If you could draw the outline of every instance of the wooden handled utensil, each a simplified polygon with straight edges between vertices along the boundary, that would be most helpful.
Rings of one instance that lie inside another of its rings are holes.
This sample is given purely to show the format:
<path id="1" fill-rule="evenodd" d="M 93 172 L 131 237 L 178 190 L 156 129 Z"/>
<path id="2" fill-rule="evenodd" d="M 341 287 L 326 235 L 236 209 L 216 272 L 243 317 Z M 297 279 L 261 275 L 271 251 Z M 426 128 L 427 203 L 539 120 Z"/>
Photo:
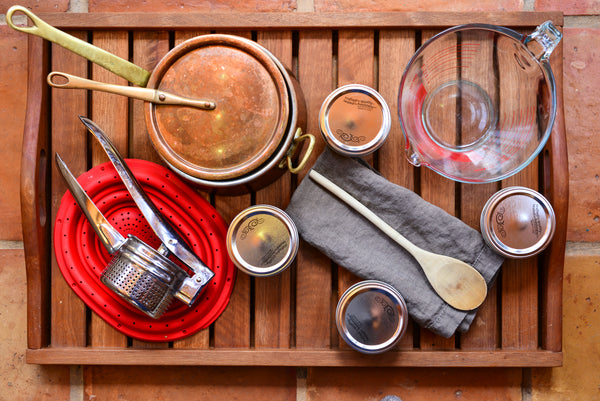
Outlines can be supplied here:
<path id="1" fill-rule="evenodd" d="M 309 173 L 310 178 L 329 191 L 376 226 L 413 256 L 420 265 L 433 289 L 443 300 L 453 307 L 460 310 L 472 310 L 481 305 L 487 294 L 487 285 L 480 273 L 468 264 L 452 257 L 436 254 L 422 249 L 413 244 L 369 209 L 347 192 L 319 173 L 312 169 Z"/>

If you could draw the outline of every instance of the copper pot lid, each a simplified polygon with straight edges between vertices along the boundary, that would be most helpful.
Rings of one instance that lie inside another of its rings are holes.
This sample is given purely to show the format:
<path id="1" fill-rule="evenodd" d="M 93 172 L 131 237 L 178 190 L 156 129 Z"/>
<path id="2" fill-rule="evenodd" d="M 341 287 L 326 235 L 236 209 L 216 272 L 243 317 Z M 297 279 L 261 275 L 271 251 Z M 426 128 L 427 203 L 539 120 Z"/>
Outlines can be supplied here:
<path id="1" fill-rule="evenodd" d="M 172 167 L 192 177 L 208 180 L 225 180 L 242 176 L 254 170 L 267 161 L 277 149 L 285 135 L 290 113 L 288 91 L 283 75 L 267 51 L 256 43 L 239 37 L 228 35 L 205 35 L 190 39 L 171 50 L 158 64 L 148 82 L 148 87 L 162 90 L 185 97 L 210 100 L 216 103 L 215 110 L 204 110 L 188 107 L 161 105 L 146 103 L 146 115 L 150 137 L 159 155 Z"/>

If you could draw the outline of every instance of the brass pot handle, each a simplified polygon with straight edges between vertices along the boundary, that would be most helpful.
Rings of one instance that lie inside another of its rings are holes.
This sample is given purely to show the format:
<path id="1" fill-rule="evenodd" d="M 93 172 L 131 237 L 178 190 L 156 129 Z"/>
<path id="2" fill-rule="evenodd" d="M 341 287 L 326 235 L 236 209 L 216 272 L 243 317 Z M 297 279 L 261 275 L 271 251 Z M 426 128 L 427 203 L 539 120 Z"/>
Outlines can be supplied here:
<path id="1" fill-rule="evenodd" d="M 122 77 L 134 84 L 145 88 L 151 73 L 132 63 L 102 49 L 92 45 L 80 39 L 70 35 L 53 27 L 42 20 L 25 7 L 16 5 L 11 7 L 6 14 L 6 20 L 8 25 L 12 28 L 18 31 L 35 35 L 47 40 L 53 42 Z M 19 26 L 13 23 L 13 16 L 16 11 L 24 13 L 33 22 L 33 26 Z"/>
<path id="2" fill-rule="evenodd" d="M 101 91 L 113 94 L 125 96 L 161 105 L 172 105 L 192 107 L 207 110 L 213 110 L 216 106 L 214 102 L 208 100 L 196 99 L 192 99 L 153 89 L 111 84 L 86 79 L 62 72 L 51 72 L 47 77 L 47 83 L 54 88 L 79 89 L 83 89 Z"/>
<path id="3" fill-rule="evenodd" d="M 314 148 L 315 142 L 315 137 L 311 134 L 306 134 L 302 135 L 302 129 L 298 128 L 295 133 L 293 143 L 291 147 L 287 153 L 286 158 L 280 162 L 279 167 L 282 168 L 287 167 L 290 172 L 294 174 L 298 174 L 306 165 Z M 309 144 L 307 149 L 302 159 L 295 168 L 294 168 L 292 159 L 295 153 L 302 148 L 301 142 L 308 140 Z"/>

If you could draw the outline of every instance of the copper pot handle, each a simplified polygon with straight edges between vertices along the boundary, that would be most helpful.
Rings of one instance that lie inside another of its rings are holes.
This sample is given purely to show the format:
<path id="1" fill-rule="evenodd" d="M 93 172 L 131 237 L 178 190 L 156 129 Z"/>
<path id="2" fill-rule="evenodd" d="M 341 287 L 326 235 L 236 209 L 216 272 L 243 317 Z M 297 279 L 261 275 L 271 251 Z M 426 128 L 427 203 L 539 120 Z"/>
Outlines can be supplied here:
<path id="1" fill-rule="evenodd" d="M 48 24 L 42 20 L 25 7 L 16 5 L 11 7 L 6 14 L 6 20 L 8 25 L 15 30 L 35 35 L 55 43 L 120 76 L 132 83 L 145 88 L 150 76 L 150 72 L 126 60 L 57 29 Z M 31 19 L 33 26 L 18 26 L 13 21 L 13 14 L 18 11 L 21 12 Z"/>
<path id="2" fill-rule="evenodd" d="M 111 84 L 86 79 L 62 72 L 51 72 L 47 77 L 47 83 L 54 88 L 79 89 L 95 90 L 124 96 L 149 102 L 156 104 L 185 106 L 198 108 L 208 110 L 213 110 L 216 106 L 214 102 L 200 99 L 192 99 L 176 95 L 163 91 L 153 89 Z"/>
<path id="3" fill-rule="evenodd" d="M 296 174 L 303 170 L 307 163 L 314 148 L 315 142 L 315 137 L 311 134 L 306 134 L 302 135 L 302 129 L 298 128 L 295 133 L 293 143 L 291 147 L 287 153 L 286 158 L 281 161 L 279 165 L 280 168 L 285 168 L 286 166 L 291 173 Z M 301 143 L 306 140 L 310 141 L 308 147 L 301 161 L 294 168 L 292 159 L 295 153 L 302 148 Z"/>

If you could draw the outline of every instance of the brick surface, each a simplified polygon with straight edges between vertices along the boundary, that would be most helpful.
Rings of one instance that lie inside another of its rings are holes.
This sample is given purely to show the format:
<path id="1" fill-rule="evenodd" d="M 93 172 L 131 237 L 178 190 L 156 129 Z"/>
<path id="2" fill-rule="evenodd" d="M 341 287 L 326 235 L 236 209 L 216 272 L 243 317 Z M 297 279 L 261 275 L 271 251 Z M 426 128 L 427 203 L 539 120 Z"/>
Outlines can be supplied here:
<path id="1" fill-rule="evenodd" d="M 201 0 L 180 1 L 178 0 L 89 0 L 89 12 L 226 12 L 230 11 L 245 12 L 274 12 L 295 11 L 296 7 L 296 0 L 285 0 L 281 1 L 271 0 L 247 0 L 243 1 L 233 0 L 215 0 L 211 1 Z"/>
<path id="2" fill-rule="evenodd" d="M 534 7 L 535 11 L 561 11 L 566 15 L 596 15 L 600 13 L 600 1 L 596 0 L 576 0 L 572 1 L 556 0 L 535 0 Z"/>
<path id="3" fill-rule="evenodd" d="M 45 401 L 56 400 L 69 400 L 70 391 L 69 380 L 69 368 L 64 366 L 52 367 L 31 365 L 25 364 L 26 334 L 26 281 L 24 255 L 22 249 L 0 249 L 0 400 L 14 401 L 27 400 Z"/>
<path id="4" fill-rule="evenodd" d="M 600 280 L 600 251 L 597 246 L 586 245 L 568 247 L 565 265 L 563 303 L 563 367 L 552 369 L 533 369 L 532 382 L 532 401 L 595 400 L 600 398 L 600 334 L 600 292 L 597 284 Z"/>
<path id="5" fill-rule="evenodd" d="M 0 14 L 5 14 L 8 9 L 12 6 L 17 4 L 25 7 L 29 9 L 35 13 L 48 12 L 63 12 L 68 10 L 70 2 L 69 0 L 0 0 Z"/>
<path id="6" fill-rule="evenodd" d="M 524 0 L 507 0 L 503 1 L 483 0 L 467 0 L 452 2 L 451 5 L 446 1 L 442 0 L 408 0 L 404 1 L 388 0 L 314 0 L 315 11 L 322 12 L 330 12 L 353 11 L 359 12 L 366 11 L 450 11 L 491 11 L 519 11 L 523 10 L 524 4 Z"/>
<path id="7" fill-rule="evenodd" d="M 20 169 L 20 159 L 23 128 L 24 124 L 27 82 L 27 35 L 12 30 L 7 26 L 0 26 L 0 78 L 0 136 L 2 155 L 0 159 L 0 179 L 3 189 L 0 193 L 0 240 L 21 240 L 20 204 L 19 193 Z"/>
<path id="8" fill-rule="evenodd" d="M 378 401 L 387 395 L 395 395 L 405 401 L 448 401 L 463 400 L 490 401 L 494 400 L 513 401 L 521 401 L 521 381 L 522 375 L 520 369 L 406 369 L 400 368 L 380 369 L 336 369 L 314 368 L 308 370 L 307 385 L 307 401 L 348 401 L 361 400 Z"/>
<path id="9" fill-rule="evenodd" d="M 600 152 L 600 137 L 597 132 L 600 125 L 598 90 L 600 86 L 600 29 L 588 29 L 566 28 L 564 36 L 564 90 L 565 116 L 570 176 L 570 198 L 568 228 L 568 241 L 600 241 L 600 167 L 598 156 Z"/>
<path id="10" fill-rule="evenodd" d="M 296 370 L 292 368 L 271 368 L 183 367 L 88 367 L 85 373 L 85 399 L 94 400 L 126 400 L 130 401 L 165 400 L 228 400 L 245 401 L 270 400 L 291 401 L 296 399 Z"/>

